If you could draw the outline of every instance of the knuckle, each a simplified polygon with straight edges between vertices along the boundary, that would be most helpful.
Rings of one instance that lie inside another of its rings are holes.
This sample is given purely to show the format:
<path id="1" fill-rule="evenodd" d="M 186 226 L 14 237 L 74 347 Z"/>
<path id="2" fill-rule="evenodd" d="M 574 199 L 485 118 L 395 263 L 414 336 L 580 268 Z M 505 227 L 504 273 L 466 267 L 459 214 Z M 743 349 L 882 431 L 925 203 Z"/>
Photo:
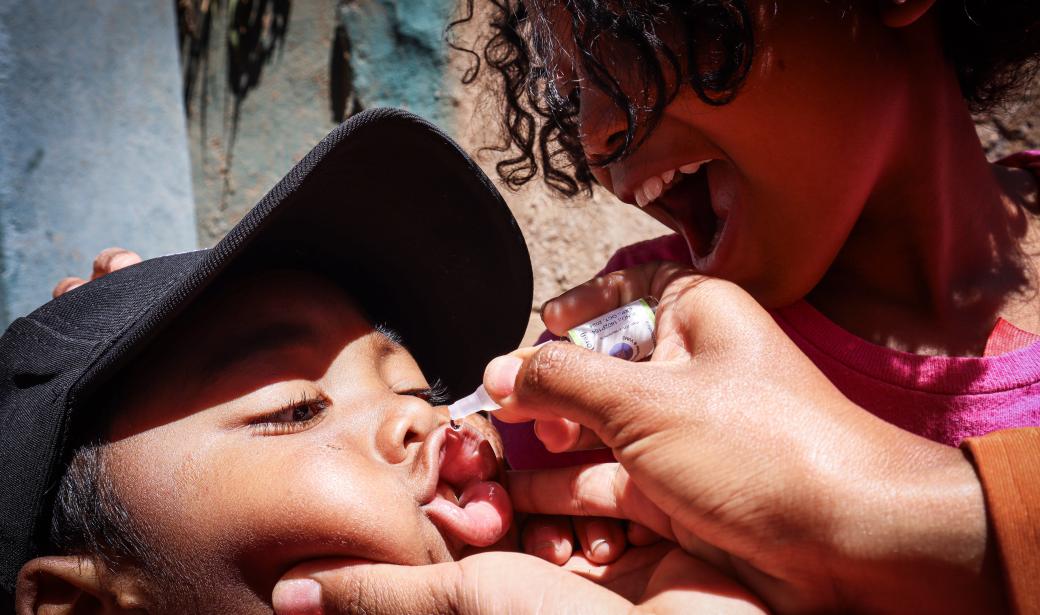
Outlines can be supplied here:
<path id="1" fill-rule="evenodd" d="M 52 291 L 52 297 L 56 298 L 65 293 L 83 284 L 83 280 L 76 277 L 66 277 L 58 282 Z"/>
<path id="2" fill-rule="evenodd" d="M 140 256 L 133 252 L 128 250 L 124 250 L 110 257 L 109 265 L 112 270 L 116 270 L 133 265 L 141 261 Z"/>
<path id="3" fill-rule="evenodd" d="M 115 263 L 123 261 L 127 257 L 137 256 L 135 254 L 125 249 L 118 247 L 110 247 L 101 251 L 95 258 L 93 262 L 93 267 L 96 272 L 105 272 L 110 271 Z"/>
<path id="4" fill-rule="evenodd" d="M 574 354 L 571 345 L 561 342 L 552 342 L 541 346 L 529 360 L 523 378 L 524 390 L 537 391 L 551 389 L 560 371 L 568 371 L 574 362 Z"/>

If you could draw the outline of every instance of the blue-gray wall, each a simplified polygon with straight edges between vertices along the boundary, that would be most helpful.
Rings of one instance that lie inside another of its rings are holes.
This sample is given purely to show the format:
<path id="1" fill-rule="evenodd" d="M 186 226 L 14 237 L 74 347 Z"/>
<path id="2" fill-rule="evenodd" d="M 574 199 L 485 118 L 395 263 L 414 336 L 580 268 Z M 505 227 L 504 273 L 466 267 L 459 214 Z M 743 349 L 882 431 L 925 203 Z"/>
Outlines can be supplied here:
<path id="1" fill-rule="evenodd" d="M 66 275 L 89 275 L 93 255 L 109 245 L 121 245 L 138 251 L 144 258 L 196 248 L 197 238 L 181 87 L 173 3 L 169 0 L 136 0 L 132 2 L 58 2 L 43 0 L 0 0 L 0 295 L 0 328 L 49 299 L 53 284 Z"/>
<path id="2" fill-rule="evenodd" d="M 432 121 L 450 133 L 454 131 L 452 90 L 459 77 L 446 74 L 448 49 L 444 39 L 445 28 L 450 19 L 455 3 L 451 0 L 352 0 L 340 4 L 340 19 L 350 38 L 352 49 L 350 60 L 354 75 L 354 90 L 363 107 L 393 106 L 405 108 Z"/>

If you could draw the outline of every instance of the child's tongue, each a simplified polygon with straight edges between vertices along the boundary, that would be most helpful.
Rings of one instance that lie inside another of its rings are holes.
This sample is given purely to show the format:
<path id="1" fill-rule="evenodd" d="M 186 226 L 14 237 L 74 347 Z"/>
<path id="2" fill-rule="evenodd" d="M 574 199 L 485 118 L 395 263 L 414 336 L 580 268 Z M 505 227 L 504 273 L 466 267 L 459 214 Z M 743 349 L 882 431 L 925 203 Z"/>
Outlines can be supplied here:
<path id="1" fill-rule="evenodd" d="M 512 519 L 512 507 L 508 494 L 500 484 L 489 480 L 497 471 L 497 460 L 488 442 L 473 432 L 467 430 L 460 432 L 449 431 L 443 451 L 437 494 L 425 508 L 432 521 L 444 532 L 457 540 L 473 546 L 482 547 L 491 545 L 499 541 L 509 529 Z"/>

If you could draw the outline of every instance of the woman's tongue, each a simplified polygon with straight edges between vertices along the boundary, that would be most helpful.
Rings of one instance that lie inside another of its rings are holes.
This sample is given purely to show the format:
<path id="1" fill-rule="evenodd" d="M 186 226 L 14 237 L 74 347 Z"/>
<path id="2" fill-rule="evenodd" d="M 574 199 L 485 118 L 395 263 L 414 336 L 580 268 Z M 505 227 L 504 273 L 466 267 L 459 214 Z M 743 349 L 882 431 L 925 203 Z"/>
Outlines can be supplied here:
<path id="1" fill-rule="evenodd" d="M 725 222 L 713 208 L 712 196 L 708 179 L 708 164 L 697 173 L 685 177 L 658 200 L 659 204 L 680 227 L 680 231 L 696 258 L 704 258 L 713 252 L 721 227 Z"/>
<path id="2" fill-rule="evenodd" d="M 496 482 L 489 480 L 497 472 L 497 460 L 488 442 L 474 433 L 467 430 L 460 432 L 449 431 L 443 451 L 437 495 L 425 508 L 432 521 L 444 532 L 457 540 L 473 546 L 484 547 L 498 542 L 509 529 L 512 519 L 512 507 L 508 494 L 502 486 Z"/>

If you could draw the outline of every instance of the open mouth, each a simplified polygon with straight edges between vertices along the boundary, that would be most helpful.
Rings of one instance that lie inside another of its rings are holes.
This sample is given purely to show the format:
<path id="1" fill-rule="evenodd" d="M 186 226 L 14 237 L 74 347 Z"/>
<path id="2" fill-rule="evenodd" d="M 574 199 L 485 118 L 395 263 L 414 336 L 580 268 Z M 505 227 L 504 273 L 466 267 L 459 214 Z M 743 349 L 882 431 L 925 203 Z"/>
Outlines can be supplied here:
<path id="1" fill-rule="evenodd" d="M 710 188 L 709 171 L 712 166 L 722 162 L 715 160 L 705 160 L 687 164 L 648 179 L 634 191 L 637 204 L 651 213 L 666 217 L 665 223 L 672 227 L 684 237 L 695 259 L 704 259 L 713 253 L 717 246 L 725 224 L 728 212 L 713 202 Z"/>
<path id="2" fill-rule="evenodd" d="M 428 483 L 423 499 L 423 509 L 432 522 L 444 533 L 456 541 L 477 547 L 486 547 L 498 542 L 507 533 L 512 521 L 512 505 L 506 490 L 493 479 L 498 473 L 498 461 L 489 442 L 475 430 L 465 426 L 459 431 L 449 430 L 446 424 L 427 439 Z"/>

